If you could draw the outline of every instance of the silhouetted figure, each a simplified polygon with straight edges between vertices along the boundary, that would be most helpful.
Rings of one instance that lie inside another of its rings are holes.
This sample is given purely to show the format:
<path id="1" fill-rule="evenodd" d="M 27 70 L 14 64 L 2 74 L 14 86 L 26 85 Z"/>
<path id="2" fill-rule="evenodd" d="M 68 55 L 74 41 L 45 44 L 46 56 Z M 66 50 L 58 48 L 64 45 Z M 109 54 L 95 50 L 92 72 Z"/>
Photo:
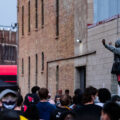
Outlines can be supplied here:
<path id="1" fill-rule="evenodd" d="M 101 120 L 119 120 L 120 118 L 120 107 L 117 103 L 110 102 L 106 103 L 103 107 L 101 116 Z"/>
<path id="2" fill-rule="evenodd" d="M 115 43 L 115 47 L 111 45 L 113 44 L 111 43 L 108 44 L 110 45 L 107 45 L 105 39 L 103 39 L 102 42 L 106 49 L 107 48 L 109 50 L 114 53 L 114 61 L 111 72 L 112 74 L 116 74 L 118 82 L 119 86 L 120 84 L 120 39 L 118 39 Z"/>

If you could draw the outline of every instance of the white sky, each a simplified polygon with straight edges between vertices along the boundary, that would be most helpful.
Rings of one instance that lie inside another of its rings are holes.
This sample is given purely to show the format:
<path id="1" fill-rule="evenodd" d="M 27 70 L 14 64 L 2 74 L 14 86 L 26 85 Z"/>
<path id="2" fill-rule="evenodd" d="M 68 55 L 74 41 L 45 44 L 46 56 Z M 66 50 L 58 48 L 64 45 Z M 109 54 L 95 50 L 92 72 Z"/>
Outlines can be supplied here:
<path id="1" fill-rule="evenodd" d="M 0 25 L 11 26 L 11 24 L 13 24 L 17 22 L 17 0 L 0 0 Z"/>

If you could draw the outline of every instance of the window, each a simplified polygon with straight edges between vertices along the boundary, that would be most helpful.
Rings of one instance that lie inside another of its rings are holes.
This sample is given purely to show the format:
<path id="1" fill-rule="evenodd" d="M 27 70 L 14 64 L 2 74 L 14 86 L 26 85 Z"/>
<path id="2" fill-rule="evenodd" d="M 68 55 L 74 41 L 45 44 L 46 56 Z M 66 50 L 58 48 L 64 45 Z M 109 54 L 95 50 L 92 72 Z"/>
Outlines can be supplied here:
<path id="1" fill-rule="evenodd" d="M 28 90 L 30 93 L 30 57 L 28 57 Z"/>
<path id="2" fill-rule="evenodd" d="M 57 64 L 56 69 L 56 94 L 58 92 L 59 88 L 59 66 Z"/>
<path id="3" fill-rule="evenodd" d="M 38 0 L 35 0 L 35 27 L 37 30 L 38 26 Z"/>
<path id="4" fill-rule="evenodd" d="M 56 0 L 56 37 L 60 36 L 59 35 L 59 0 Z"/>
<path id="5" fill-rule="evenodd" d="M 42 71 L 44 71 L 44 53 L 42 51 Z"/>
<path id="6" fill-rule="evenodd" d="M 28 1 L 28 31 L 29 33 L 31 29 L 30 28 L 30 1 Z"/>
<path id="7" fill-rule="evenodd" d="M 36 59 L 36 69 L 35 73 L 36 79 L 35 77 L 36 82 L 36 86 L 38 82 L 38 57 L 37 53 L 35 57 Z"/>
<path id="8" fill-rule="evenodd" d="M 24 75 L 24 59 L 22 57 L 22 75 Z"/>
<path id="9" fill-rule="evenodd" d="M 24 6 L 22 6 L 22 35 L 24 35 Z"/>
<path id="10" fill-rule="evenodd" d="M 16 47 L 7 45 L 6 44 L 3 48 L 3 60 L 14 61 L 16 61 L 16 55 L 15 57 L 16 53 Z"/>
<path id="11" fill-rule="evenodd" d="M 42 25 L 42 29 L 44 26 L 44 0 L 41 0 L 41 17 Z"/>

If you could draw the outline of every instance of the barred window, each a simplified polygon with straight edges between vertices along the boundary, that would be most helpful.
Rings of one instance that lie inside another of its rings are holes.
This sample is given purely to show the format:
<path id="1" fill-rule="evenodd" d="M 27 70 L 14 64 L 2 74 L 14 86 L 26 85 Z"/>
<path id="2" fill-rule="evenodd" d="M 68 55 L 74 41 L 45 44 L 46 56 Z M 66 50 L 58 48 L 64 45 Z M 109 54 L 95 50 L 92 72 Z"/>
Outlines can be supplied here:
<path id="1" fill-rule="evenodd" d="M 16 61 L 16 47 L 7 45 L 6 44 L 3 48 L 3 52 L 2 50 L 3 54 L 2 57 L 3 55 L 3 60 L 7 60 L 13 62 L 11 61 Z"/>

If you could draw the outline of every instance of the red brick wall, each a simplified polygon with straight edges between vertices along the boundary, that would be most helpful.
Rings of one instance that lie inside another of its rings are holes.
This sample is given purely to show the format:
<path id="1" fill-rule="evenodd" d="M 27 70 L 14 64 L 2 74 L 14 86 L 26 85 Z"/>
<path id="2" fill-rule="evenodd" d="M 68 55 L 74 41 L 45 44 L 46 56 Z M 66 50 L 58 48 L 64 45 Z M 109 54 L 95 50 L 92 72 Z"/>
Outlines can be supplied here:
<path id="1" fill-rule="evenodd" d="M 60 11 L 60 15 L 59 24 L 60 28 L 59 29 L 60 33 L 59 35 L 59 39 L 56 39 L 56 4 L 56 0 L 44 0 L 45 10 L 44 16 L 45 22 L 44 27 L 42 30 L 41 21 L 41 5 L 40 0 L 38 0 L 38 21 L 39 25 L 38 26 L 38 30 L 35 29 L 35 5 L 34 0 L 31 0 L 31 31 L 28 35 L 28 6 L 28 1 L 24 0 L 20 0 L 19 3 L 18 21 L 19 23 L 19 83 L 22 90 L 24 94 L 28 92 L 28 56 L 30 56 L 31 60 L 31 73 L 30 77 L 31 83 L 31 87 L 35 85 L 35 54 L 38 54 L 38 85 L 41 87 L 46 87 L 47 67 L 47 61 L 66 58 L 74 56 L 74 10 L 73 12 L 74 7 L 73 0 L 65 1 L 66 0 L 61 0 L 59 1 Z M 55 86 L 56 78 L 56 66 L 59 65 L 60 67 L 60 74 L 59 72 L 60 77 L 59 79 L 60 81 L 59 88 L 65 90 L 63 89 L 69 88 L 73 93 L 74 66 L 73 61 L 67 62 L 69 61 L 62 61 L 58 62 L 53 62 L 53 65 L 49 63 L 50 69 L 48 66 L 48 85 L 52 93 L 55 94 L 56 90 L 56 84 Z M 25 28 L 24 30 L 25 32 L 23 37 L 21 31 L 21 13 L 22 15 L 21 10 L 23 4 L 25 8 Z M 44 71 L 41 71 L 41 53 L 44 52 L 45 59 L 44 64 L 45 62 Z M 24 60 L 24 75 L 21 74 L 22 68 L 22 57 Z"/>

